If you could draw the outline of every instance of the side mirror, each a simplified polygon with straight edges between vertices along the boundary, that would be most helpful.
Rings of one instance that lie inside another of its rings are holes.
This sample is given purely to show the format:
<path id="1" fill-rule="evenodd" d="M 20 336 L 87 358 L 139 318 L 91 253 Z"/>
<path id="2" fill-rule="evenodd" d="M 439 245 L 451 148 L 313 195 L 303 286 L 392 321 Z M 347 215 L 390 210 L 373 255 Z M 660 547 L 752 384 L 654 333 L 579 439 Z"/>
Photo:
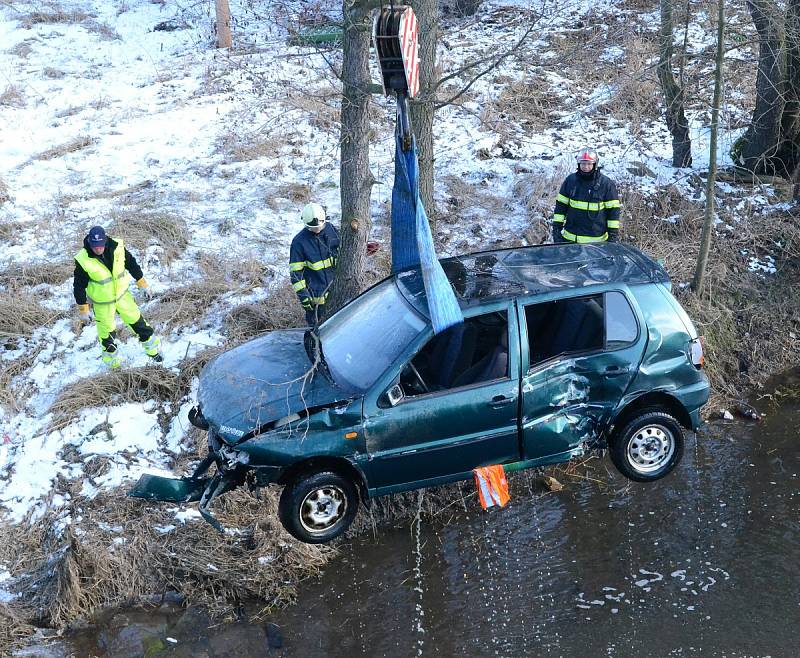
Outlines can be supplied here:
<path id="1" fill-rule="evenodd" d="M 398 384 L 393 384 L 386 392 L 385 397 L 388 402 L 389 406 L 393 407 L 403 400 L 405 396 L 402 387 Z"/>

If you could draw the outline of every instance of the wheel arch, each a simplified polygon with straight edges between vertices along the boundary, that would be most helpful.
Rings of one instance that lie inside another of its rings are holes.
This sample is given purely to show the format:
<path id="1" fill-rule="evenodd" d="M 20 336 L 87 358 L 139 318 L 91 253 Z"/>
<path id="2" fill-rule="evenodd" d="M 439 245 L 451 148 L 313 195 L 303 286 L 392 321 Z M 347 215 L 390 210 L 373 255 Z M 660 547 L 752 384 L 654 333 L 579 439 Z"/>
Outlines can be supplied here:
<path id="1" fill-rule="evenodd" d="M 626 425 L 629 419 L 645 410 L 653 410 L 660 409 L 669 412 L 685 429 L 692 430 L 692 421 L 688 412 L 680 401 L 670 394 L 660 391 L 646 393 L 628 402 L 612 420 L 612 429 L 616 430 Z"/>
<path id="2" fill-rule="evenodd" d="M 367 488 L 365 476 L 357 466 L 345 458 L 325 456 L 317 456 L 296 462 L 284 470 L 276 483 L 284 486 L 302 474 L 324 471 L 330 471 L 351 479 L 358 489 L 362 502 L 367 500 Z"/>

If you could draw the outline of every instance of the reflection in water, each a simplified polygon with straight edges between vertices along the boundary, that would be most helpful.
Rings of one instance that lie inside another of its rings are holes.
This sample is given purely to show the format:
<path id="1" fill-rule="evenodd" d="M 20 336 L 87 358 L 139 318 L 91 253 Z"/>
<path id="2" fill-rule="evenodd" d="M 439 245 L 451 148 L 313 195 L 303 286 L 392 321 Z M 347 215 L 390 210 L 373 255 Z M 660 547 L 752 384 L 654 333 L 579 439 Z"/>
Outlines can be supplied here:
<path id="1" fill-rule="evenodd" d="M 329 569 L 321 581 L 306 588 L 298 605 L 274 617 L 286 637 L 286 656 L 403 656 L 426 655 L 509 656 L 794 656 L 800 654 L 800 601 L 796 592 L 800 539 L 798 493 L 799 454 L 796 438 L 785 431 L 800 419 L 800 408 L 784 407 L 758 425 L 738 423 L 712 425 L 690 442 L 680 470 L 663 482 L 641 486 L 602 470 L 607 462 L 597 462 L 592 477 L 604 482 L 578 479 L 559 494 L 544 493 L 524 473 L 511 478 L 512 504 L 503 510 L 484 512 L 477 508 L 444 527 L 423 522 L 418 546 L 416 530 L 396 529 L 344 549 L 350 569 Z M 348 622 L 357 617 L 368 621 L 359 638 L 348 632 Z M 321 620 L 336 633 L 318 633 Z M 424 644 L 417 644 L 418 622 L 424 632 Z M 422 581 L 413 575 L 420 560 Z"/>
<path id="2" fill-rule="evenodd" d="M 683 463 L 669 479 L 649 485 L 631 483 L 615 473 L 607 460 L 593 460 L 589 478 L 573 477 L 561 493 L 544 492 L 532 477 L 522 473 L 510 477 L 512 501 L 505 509 L 485 512 L 477 506 L 444 524 L 417 519 L 408 527 L 394 528 L 342 547 L 342 553 L 318 582 L 303 585 L 297 605 L 269 619 L 280 627 L 282 647 L 267 648 L 262 631 L 261 650 L 252 652 L 242 644 L 237 656 L 337 657 L 380 656 L 602 656 L 631 658 L 676 656 L 789 657 L 800 655 L 800 596 L 797 592 L 800 557 L 799 451 L 794 429 L 800 420 L 800 405 L 773 410 L 763 423 L 712 424 L 695 439 L 690 437 Z M 229 655 L 208 650 L 222 634 L 248 633 L 254 626 L 214 628 L 211 639 L 179 634 L 173 625 L 163 631 L 179 643 L 155 655 Z"/>

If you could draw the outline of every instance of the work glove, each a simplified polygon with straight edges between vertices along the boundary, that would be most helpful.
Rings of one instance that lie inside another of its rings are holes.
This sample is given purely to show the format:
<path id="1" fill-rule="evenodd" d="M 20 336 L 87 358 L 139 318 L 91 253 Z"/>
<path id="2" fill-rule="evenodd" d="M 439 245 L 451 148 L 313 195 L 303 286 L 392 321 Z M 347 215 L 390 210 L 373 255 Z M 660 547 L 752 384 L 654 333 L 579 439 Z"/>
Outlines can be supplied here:
<path id="1" fill-rule="evenodd" d="M 78 324 L 79 328 L 89 325 L 91 321 L 90 309 L 89 304 L 78 304 L 78 311 L 79 312 L 78 319 Z"/>
<path id="2" fill-rule="evenodd" d="M 136 284 L 144 296 L 147 301 L 153 299 L 153 293 L 148 283 L 144 277 L 143 277 L 137 281 Z"/>

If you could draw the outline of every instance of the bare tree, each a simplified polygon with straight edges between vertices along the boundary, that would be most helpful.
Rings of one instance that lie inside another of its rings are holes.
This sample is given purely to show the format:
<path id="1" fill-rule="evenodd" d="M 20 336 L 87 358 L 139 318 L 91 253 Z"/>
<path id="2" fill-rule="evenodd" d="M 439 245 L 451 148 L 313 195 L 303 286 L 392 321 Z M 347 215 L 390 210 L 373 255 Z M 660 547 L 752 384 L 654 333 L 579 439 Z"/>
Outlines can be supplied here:
<path id="1" fill-rule="evenodd" d="M 341 181 L 342 233 L 336 274 L 325 312 L 328 316 L 361 292 L 366 252 L 366 242 L 371 230 L 369 211 L 370 192 L 375 180 L 369 168 L 369 134 L 368 105 L 371 88 L 368 70 L 369 44 L 371 28 L 370 12 L 380 6 L 380 0 L 344 0 L 344 52 L 341 75 L 343 86 L 341 121 Z M 429 214 L 434 212 L 433 124 L 435 110 L 455 100 L 479 79 L 488 74 L 515 52 L 535 29 L 539 16 L 511 46 L 468 63 L 444 79 L 437 75 L 435 56 L 438 37 L 437 0 L 413 0 L 419 26 L 420 70 L 420 98 L 413 106 L 412 120 L 418 145 L 420 196 Z M 463 76 L 472 76 L 450 99 L 438 100 L 437 92 L 443 82 Z"/>
<path id="2" fill-rule="evenodd" d="M 718 0 L 717 23 L 717 46 L 712 109 L 712 116 L 710 129 L 709 168 L 706 189 L 706 202 L 701 240 L 700 251 L 692 284 L 692 289 L 699 294 L 703 289 L 713 230 L 715 210 L 715 188 L 717 168 L 717 147 L 719 119 L 723 82 L 724 40 L 725 15 L 724 10 L 724 0 Z"/>
<path id="3" fill-rule="evenodd" d="M 412 0 L 412 6 L 417 17 L 419 32 L 420 87 L 418 97 L 410 104 L 412 124 L 417 142 L 419 166 L 419 189 L 420 197 L 430 219 L 434 221 L 436 211 L 434 201 L 434 149 L 433 128 L 435 109 L 434 104 L 438 79 L 438 69 L 436 63 L 436 50 L 439 37 L 438 30 L 438 11 L 437 0 Z"/>
<path id="4" fill-rule="evenodd" d="M 228 48 L 232 47 L 231 18 L 229 4 L 228 0 L 215 0 L 216 16 L 217 48 Z"/>
<path id="5" fill-rule="evenodd" d="M 757 173 L 775 174 L 789 178 L 800 163 L 800 0 L 790 0 L 786 3 L 775 0 L 748 0 L 747 5 L 759 37 L 759 53 L 756 86 L 756 102 L 750 125 L 740 144 L 739 163 Z"/>
<path id="6" fill-rule="evenodd" d="M 361 292 L 364 272 L 367 239 L 371 231 L 370 202 L 371 189 L 375 181 L 369 165 L 369 116 L 370 84 L 369 65 L 371 26 L 370 12 L 375 5 L 373 0 L 344 0 L 343 7 L 344 24 L 342 76 L 343 86 L 340 141 L 341 155 L 340 170 L 341 220 L 341 242 L 335 278 L 325 312 L 329 315 Z"/>
<path id="7" fill-rule="evenodd" d="M 664 96 L 667 126 L 672 135 L 672 145 L 673 151 L 672 166 L 677 167 L 687 167 L 692 165 L 691 142 L 688 126 L 684 110 L 684 88 L 683 81 L 678 85 L 673 74 L 673 33 L 674 29 L 673 10 L 673 0 L 660 0 L 660 39 L 658 71 L 658 76 Z"/>

